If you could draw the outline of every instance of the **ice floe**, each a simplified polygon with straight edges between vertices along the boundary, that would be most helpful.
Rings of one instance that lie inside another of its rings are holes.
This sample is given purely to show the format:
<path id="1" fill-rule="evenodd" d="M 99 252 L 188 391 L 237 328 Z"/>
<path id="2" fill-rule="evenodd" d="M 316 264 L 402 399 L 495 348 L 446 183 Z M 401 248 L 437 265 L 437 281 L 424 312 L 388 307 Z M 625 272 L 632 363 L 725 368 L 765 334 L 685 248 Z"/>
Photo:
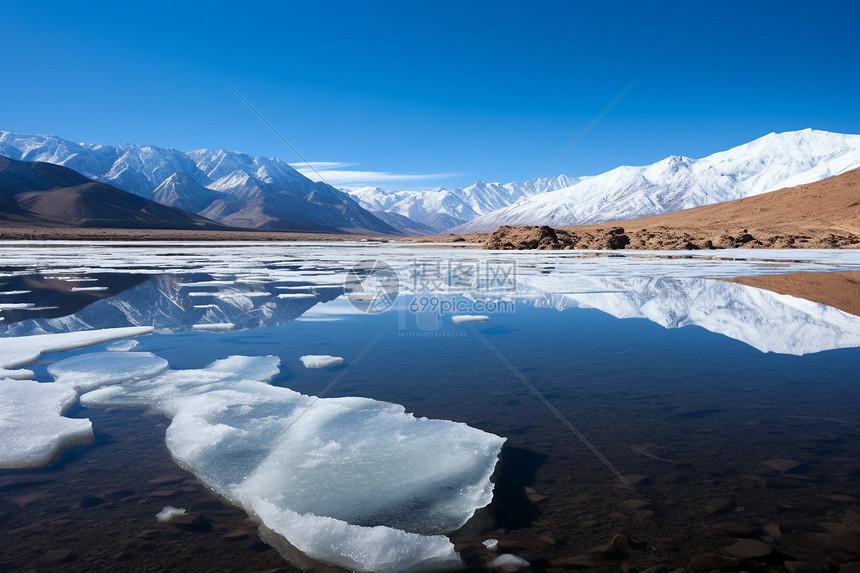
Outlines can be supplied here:
<path id="1" fill-rule="evenodd" d="M 161 511 L 156 514 L 156 518 L 158 522 L 170 522 L 174 518 L 180 515 L 184 515 L 186 513 L 186 509 L 182 508 L 177 508 L 170 506 L 165 506 Z"/>
<path id="2" fill-rule="evenodd" d="M 328 355 L 305 355 L 300 357 L 300 360 L 305 367 L 311 369 L 317 369 L 340 365 L 344 362 L 344 358 Z"/>
<path id="3" fill-rule="evenodd" d="M 192 330 L 200 331 L 219 332 L 229 331 L 235 329 L 235 325 L 232 323 L 203 323 L 192 325 Z"/>
<path id="4" fill-rule="evenodd" d="M 71 292 L 99 291 L 105 291 L 110 289 L 106 286 L 93 286 L 91 287 L 73 287 Z"/>
<path id="5" fill-rule="evenodd" d="M 21 369 L 11 369 L 0 368 L 0 379 L 31 380 L 35 378 L 35 374 L 31 370 Z"/>
<path id="6" fill-rule="evenodd" d="M 180 288 L 203 286 L 214 286 L 233 285 L 237 281 L 229 280 L 203 280 L 205 281 L 188 282 L 184 282 L 177 284 Z"/>
<path id="7" fill-rule="evenodd" d="M 61 360 L 48 366 L 48 371 L 54 379 L 56 384 L 69 386 L 79 392 L 86 392 L 102 386 L 120 383 L 140 378 L 151 378 L 167 370 L 168 365 L 167 361 L 151 353 L 133 352 L 95 352 Z"/>
<path id="8" fill-rule="evenodd" d="M 0 310 L 24 309 L 35 306 L 35 303 L 0 303 Z"/>
<path id="9" fill-rule="evenodd" d="M 61 385 L 24 380 L 0 379 L 0 434 L 3 438 L 0 447 L 0 468 L 13 468 L 36 467 L 48 464 L 67 446 L 90 443 L 94 440 L 91 422 L 87 419 L 77 419 L 62 417 L 63 413 L 76 402 L 77 394 L 74 389 Z"/>
<path id="10" fill-rule="evenodd" d="M 129 351 L 135 348 L 139 345 L 139 341 L 134 339 L 127 339 L 129 340 L 124 340 L 110 344 L 106 348 L 107 351 L 118 352 L 122 352 Z"/>
<path id="11" fill-rule="evenodd" d="M 316 298 L 316 295 L 313 293 L 283 293 L 276 296 L 281 299 L 295 299 L 312 298 Z"/>
<path id="12" fill-rule="evenodd" d="M 488 564 L 487 568 L 493 571 L 497 571 L 501 573 L 514 573 L 526 569 L 530 567 L 530 563 L 524 559 L 511 554 L 501 554 Z"/>
<path id="13" fill-rule="evenodd" d="M 479 322 L 484 322 L 489 320 L 489 316 L 485 315 L 454 315 L 450 317 L 454 324 L 468 323 Z"/>
<path id="14" fill-rule="evenodd" d="M 12 369 L 34 362 L 44 353 L 66 351 L 108 342 L 118 339 L 132 337 L 152 333 L 154 328 L 145 326 L 110 328 L 95 330 L 26 336 L 10 338 L 0 338 L 0 367 Z"/>
<path id="15" fill-rule="evenodd" d="M 267 297 L 271 296 L 271 293 L 264 291 L 220 291 L 212 294 L 216 297 L 222 299 L 226 299 L 246 297 Z"/>
<path id="16" fill-rule="evenodd" d="M 414 571 L 456 567 L 461 563 L 450 541 L 442 533 L 460 528 L 477 509 L 491 502 L 493 485 L 490 480 L 504 439 L 459 423 L 415 417 L 399 405 L 362 398 L 318 398 L 266 383 L 278 372 L 279 358 L 232 356 L 197 370 L 169 370 L 157 376 L 99 388 L 80 397 L 86 407 L 146 407 L 160 411 L 172 419 L 166 433 L 166 444 L 176 460 L 220 494 L 240 506 L 310 557 L 357 571 Z"/>

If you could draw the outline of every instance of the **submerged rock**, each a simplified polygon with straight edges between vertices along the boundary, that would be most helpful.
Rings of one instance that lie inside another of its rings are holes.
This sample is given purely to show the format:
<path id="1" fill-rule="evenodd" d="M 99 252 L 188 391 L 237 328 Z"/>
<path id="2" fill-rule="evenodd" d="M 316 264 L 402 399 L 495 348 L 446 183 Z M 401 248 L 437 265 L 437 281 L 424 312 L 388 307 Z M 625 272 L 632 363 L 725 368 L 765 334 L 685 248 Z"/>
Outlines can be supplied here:
<path id="1" fill-rule="evenodd" d="M 774 471 L 781 473 L 786 473 L 798 470 L 802 468 L 803 464 L 794 460 L 777 458 L 768 460 L 761 464 Z"/>
<path id="2" fill-rule="evenodd" d="M 759 558 L 766 557 L 772 553 L 772 549 L 766 544 L 760 541 L 749 539 L 744 539 L 736 542 L 726 548 L 726 552 L 735 557 L 747 559 Z"/>
<path id="3" fill-rule="evenodd" d="M 784 566 L 789 573 L 824 573 L 825 569 L 821 564 L 807 561 L 784 561 Z"/>
<path id="4" fill-rule="evenodd" d="M 691 559 L 691 568 L 697 571 L 711 571 L 717 569 L 722 569 L 726 568 L 737 567 L 741 564 L 741 560 L 737 558 L 711 554 L 695 555 Z"/>
<path id="5" fill-rule="evenodd" d="M 44 561 L 51 565 L 63 563 L 70 561 L 74 558 L 74 554 L 71 550 L 65 549 L 56 549 L 47 551 L 44 556 Z"/>

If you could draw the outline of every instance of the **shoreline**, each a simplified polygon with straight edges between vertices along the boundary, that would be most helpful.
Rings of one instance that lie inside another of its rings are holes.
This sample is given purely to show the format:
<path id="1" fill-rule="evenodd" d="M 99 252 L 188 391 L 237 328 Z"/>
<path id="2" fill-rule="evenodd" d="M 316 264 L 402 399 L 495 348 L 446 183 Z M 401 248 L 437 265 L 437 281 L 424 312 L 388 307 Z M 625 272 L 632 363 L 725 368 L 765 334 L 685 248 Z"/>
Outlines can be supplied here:
<path id="1" fill-rule="evenodd" d="M 35 240 L 100 241 L 112 240 L 125 241 L 334 241 L 378 240 L 390 241 L 404 238 L 399 236 L 376 234 L 347 234 L 277 231 L 231 230 L 140 229 L 134 228 L 80 228 L 23 226 L 19 227 L 7 227 L 0 227 L 0 241 L 21 240 Z"/>
<path id="2" fill-rule="evenodd" d="M 503 226 L 492 233 L 483 236 L 483 244 L 485 249 L 500 250 L 668 250 L 674 251 L 697 250 L 718 250 L 734 248 L 795 250 L 800 249 L 860 249 L 860 235 L 836 229 L 800 229 L 792 228 L 778 229 L 740 228 L 736 229 L 720 228 L 701 228 L 659 225 L 646 227 L 636 224 L 623 227 L 624 220 L 605 224 L 559 228 L 544 226 L 533 226 L 519 227 Z"/>

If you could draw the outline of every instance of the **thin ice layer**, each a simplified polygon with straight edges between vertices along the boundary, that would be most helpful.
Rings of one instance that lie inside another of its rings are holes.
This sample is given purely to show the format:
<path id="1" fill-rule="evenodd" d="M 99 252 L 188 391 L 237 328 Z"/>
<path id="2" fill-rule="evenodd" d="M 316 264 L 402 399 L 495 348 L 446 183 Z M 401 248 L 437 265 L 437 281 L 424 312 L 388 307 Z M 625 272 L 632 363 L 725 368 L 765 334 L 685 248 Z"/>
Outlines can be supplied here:
<path id="1" fill-rule="evenodd" d="M 64 449 L 72 445 L 91 443 L 94 439 L 91 422 L 87 419 L 66 418 L 61 415 L 77 400 L 77 394 L 71 387 L 40 383 L 30 380 L 0 379 L 0 463 L 0 468 L 13 468 L 36 467 L 48 464 Z"/>
<path id="2" fill-rule="evenodd" d="M 416 418 L 397 405 L 364 398 L 316 398 L 264 383 L 277 373 L 278 358 L 233 356 L 200 370 L 172 371 L 119 386 L 106 386 L 83 395 L 80 402 L 89 407 L 150 407 L 173 418 L 165 439 L 173 456 L 215 490 L 241 506 L 310 557 L 359 571 L 393 571 L 437 569 L 461 564 L 450 540 L 439 534 L 459 528 L 479 508 L 491 502 L 493 486 L 489 480 L 504 439 L 456 422 Z"/>
<path id="3" fill-rule="evenodd" d="M 151 378 L 167 370 L 169 362 L 153 354 L 141 352 L 98 352 L 73 357 L 56 362 L 48 366 L 48 371 L 57 384 L 67 385 L 79 392 L 85 392 L 104 386 L 119 383 L 138 378 Z"/>
<path id="4" fill-rule="evenodd" d="M 12 369 L 34 362 L 44 353 L 66 351 L 107 342 L 118 339 L 153 333 L 153 327 L 125 327 L 52 334 L 47 334 L 9 338 L 0 338 L 0 367 Z"/>
<path id="5" fill-rule="evenodd" d="M 128 351 L 133 349 L 139 345 L 139 341 L 131 339 L 129 340 L 125 340 L 113 343 L 106 347 L 106 351 L 119 352 L 123 352 Z"/>

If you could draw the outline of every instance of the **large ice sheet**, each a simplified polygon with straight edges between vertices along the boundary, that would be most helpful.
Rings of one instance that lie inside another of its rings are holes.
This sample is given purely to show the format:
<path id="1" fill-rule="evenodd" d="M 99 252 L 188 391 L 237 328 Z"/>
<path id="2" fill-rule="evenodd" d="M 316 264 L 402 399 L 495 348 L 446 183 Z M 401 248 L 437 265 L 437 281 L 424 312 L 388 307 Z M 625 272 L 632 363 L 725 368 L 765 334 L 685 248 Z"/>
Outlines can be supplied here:
<path id="1" fill-rule="evenodd" d="M 232 356 L 198 370 L 169 370 L 162 374 L 88 392 L 80 400 L 87 407 L 149 407 L 160 411 L 172 419 L 166 435 L 167 446 L 176 460 L 225 497 L 234 501 L 306 554 L 317 559 L 359 571 L 397 571 L 439 569 L 461 564 L 449 540 L 440 534 L 461 527 L 477 509 L 491 502 L 493 485 L 490 481 L 504 439 L 459 423 L 415 417 L 399 405 L 362 398 L 316 398 L 265 383 L 278 371 L 279 358 Z"/>
<path id="2" fill-rule="evenodd" d="M 87 419 L 66 418 L 61 415 L 77 400 L 77 393 L 71 387 L 27 380 L 0 379 L 0 435 L 2 439 L 0 446 L 0 468 L 13 468 L 36 467 L 48 464 L 67 446 L 90 443 L 94 440 L 91 422 Z"/>
<path id="3" fill-rule="evenodd" d="M 118 339 L 153 333 L 153 328 L 146 326 L 111 328 L 95 330 L 5 338 L 0 338 L 0 367 L 12 369 L 34 362 L 44 353 L 66 351 L 103 343 Z"/>

